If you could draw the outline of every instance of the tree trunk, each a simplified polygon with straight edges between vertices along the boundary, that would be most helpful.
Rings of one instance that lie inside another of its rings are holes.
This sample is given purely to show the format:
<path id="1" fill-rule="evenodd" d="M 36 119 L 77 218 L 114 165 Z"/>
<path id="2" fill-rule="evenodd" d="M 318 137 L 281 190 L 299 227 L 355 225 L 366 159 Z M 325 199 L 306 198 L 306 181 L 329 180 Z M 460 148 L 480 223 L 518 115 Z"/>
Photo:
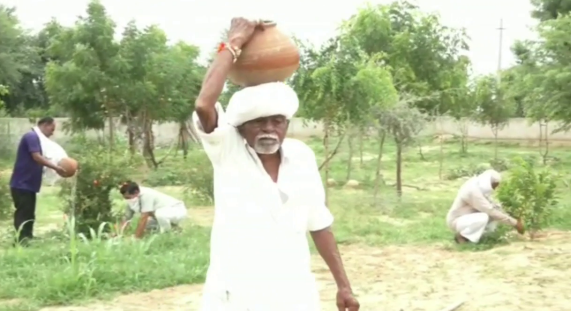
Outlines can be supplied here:
<path id="1" fill-rule="evenodd" d="M 323 142 L 324 150 L 326 156 L 329 156 L 329 137 L 331 129 L 330 128 L 330 123 L 327 119 L 324 125 L 324 132 L 325 130 Z M 328 205 L 328 203 L 329 187 L 327 186 L 327 182 L 329 179 L 329 175 L 330 171 L 329 160 L 328 162 L 326 158 L 324 165 L 325 165 L 325 179 L 326 183 L 325 190 L 325 204 Z"/>
<path id="2" fill-rule="evenodd" d="M 360 166 L 364 165 L 363 164 L 363 141 L 364 131 L 365 131 L 361 126 L 359 129 L 359 148 Z"/>
<path id="3" fill-rule="evenodd" d="M 423 145 L 419 142 L 417 143 L 418 145 L 418 153 L 420 157 L 420 158 L 422 161 L 426 161 L 426 159 L 423 153 L 422 146 Z"/>
<path id="4" fill-rule="evenodd" d="M 143 155 L 146 161 L 148 166 L 157 169 L 158 165 L 156 158 L 154 154 L 154 144 L 153 140 L 154 140 L 152 129 L 152 121 L 147 118 L 145 113 L 143 121 L 144 138 L 143 145 Z"/>
<path id="5" fill-rule="evenodd" d="M 109 126 L 108 125 L 109 131 L 109 147 L 111 151 L 114 147 L 115 138 L 114 134 L 115 130 L 114 125 L 114 121 L 112 116 L 108 116 L 108 120 Z"/>
<path id="6" fill-rule="evenodd" d="M 353 129 L 349 126 L 347 129 L 349 135 L 347 140 L 348 144 L 348 151 L 347 168 L 346 181 L 350 180 L 351 178 L 352 165 L 353 153 L 353 136 L 352 138 L 353 133 Z"/>
<path id="7" fill-rule="evenodd" d="M 134 155 L 136 153 L 136 149 L 135 136 L 131 127 L 128 127 L 127 131 L 128 135 L 128 140 L 129 148 L 131 155 Z"/>
<path id="8" fill-rule="evenodd" d="M 461 136 L 461 153 L 463 154 L 467 154 L 468 152 L 468 127 L 469 125 L 465 119 L 466 118 L 463 118 L 459 120 L 459 125 Z"/>
<path id="9" fill-rule="evenodd" d="M 496 126 L 492 126 L 492 130 L 494 137 L 494 160 L 498 161 L 498 132 L 499 128 Z"/>
<path id="10" fill-rule="evenodd" d="M 402 147 L 402 142 L 398 141 L 396 141 L 397 152 L 396 163 L 396 188 L 397 194 L 399 198 L 402 197 L 402 151 L 403 145 Z"/>
<path id="11" fill-rule="evenodd" d="M 440 135 L 439 140 L 440 147 L 439 150 L 439 179 L 442 180 L 443 178 L 442 174 L 443 172 L 444 153 L 444 140 L 443 135 Z"/>
<path id="12" fill-rule="evenodd" d="M 543 165 L 546 165 L 549 152 L 548 127 L 548 122 L 543 120 L 541 120 L 539 126 L 540 124 L 540 131 L 539 136 L 540 134 L 539 143 L 539 151 L 542 158 L 542 161 Z"/>
<path id="13" fill-rule="evenodd" d="M 180 149 L 179 148 L 183 150 L 183 158 L 186 159 L 188 154 L 189 144 L 188 142 L 190 137 L 189 138 L 190 134 L 186 126 L 185 122 L 181 123 L 179 123 L 179 127 L 178 144 L 177 149 Z"/>
<path id="14" fill-rule="evenodd" d="M 382 166 L 382 159 L 385 139 L 386 137 L 386 132 L 384 131 L 379 131 L 379 136 L 378 140 L 379 146 L 377 158 L 376 169 L 375 174 L 374 195 L 374 199 L 375 205 L 378 205 L 378 195 L 380 191 L 380 185 L 382 180 L 383 180 L 381 172 Z"/>

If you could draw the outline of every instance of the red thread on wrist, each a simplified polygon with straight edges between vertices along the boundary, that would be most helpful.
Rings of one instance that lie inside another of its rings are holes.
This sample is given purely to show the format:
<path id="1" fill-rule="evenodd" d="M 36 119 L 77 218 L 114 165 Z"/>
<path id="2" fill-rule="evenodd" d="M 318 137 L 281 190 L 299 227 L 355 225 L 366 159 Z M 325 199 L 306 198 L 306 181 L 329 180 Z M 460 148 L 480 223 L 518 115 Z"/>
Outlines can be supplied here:
<path id="1" fill-rule="evenodd" d="M 227 47 L 225 43 L 220 43 L 220 45 L 219 45 L 217 53 L 219 53 L 223 51 Z"/>

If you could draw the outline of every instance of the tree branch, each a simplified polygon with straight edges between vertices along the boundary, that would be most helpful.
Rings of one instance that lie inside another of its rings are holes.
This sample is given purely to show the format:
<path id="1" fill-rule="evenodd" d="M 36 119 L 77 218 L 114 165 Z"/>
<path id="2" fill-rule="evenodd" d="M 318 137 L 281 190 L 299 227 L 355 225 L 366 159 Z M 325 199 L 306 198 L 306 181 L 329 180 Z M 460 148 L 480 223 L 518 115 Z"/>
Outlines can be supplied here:
<path id="1" fill-rule="evenodd" d="M 341 136 L 334 149 L 326 158 L 323 162 L 319 167 L 319 170 L 321 170 L 335 155 L 337 153 L 340 146 L 346 134 L 346 132 L 344 132 L 342 136 Z"/>

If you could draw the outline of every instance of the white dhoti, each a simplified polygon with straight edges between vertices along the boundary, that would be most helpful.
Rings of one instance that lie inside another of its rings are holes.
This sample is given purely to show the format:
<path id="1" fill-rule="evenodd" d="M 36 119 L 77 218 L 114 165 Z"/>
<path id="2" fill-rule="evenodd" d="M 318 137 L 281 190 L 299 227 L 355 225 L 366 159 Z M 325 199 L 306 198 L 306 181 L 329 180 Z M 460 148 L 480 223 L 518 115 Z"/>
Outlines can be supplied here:
<path id="1" fill-rule="evenodd" d="M 158 226 L 161 232 L 170 231 L 173 225 L 177 225 L 183 220 L 187 217 L 187 210 L 185 204 L 181 202 L 174 205 L 158 208 L 154 213 L 156 223 L 151 225 Z"/>
<path id="2" fill-rule="evenodd" d="M 481 212 L 474 213 L 465 215 L 458 217 L 455 221 L 454 228 L 456 232 L 470 241 L 474 243 L 478 243 L 481 238 L 485 233 L 492 232 L 497 228 L 497 222 L 491 221 L 489 215 L 485 213 Z"/>
<path id="3" fill-rule="evenodd" d="M 199 311 L 321 311 L 320 302 L 318 289 L 314 281 L 306 286 L 300 286 L 306 289 L 301 291 L 301 288 L 293 289 L 285 284 L 279 284 L 271 281 L 266 283 L 263 288 L 257 287 L 244 288 L 234 291 L 230 291 L 218 290 L 207 283 L 204 288 L 202 304 Z"/>

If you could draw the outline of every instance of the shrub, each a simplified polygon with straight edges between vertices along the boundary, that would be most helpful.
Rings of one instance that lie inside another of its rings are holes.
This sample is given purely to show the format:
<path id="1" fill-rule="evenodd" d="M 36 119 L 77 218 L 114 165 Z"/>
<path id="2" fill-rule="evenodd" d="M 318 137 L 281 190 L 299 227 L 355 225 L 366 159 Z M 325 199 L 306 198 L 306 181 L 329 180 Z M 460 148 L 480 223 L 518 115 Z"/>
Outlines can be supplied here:
<path id="1" fill-rule="evenodd" d="M 465 167 L 460 167 L 452 169 L 444 176 L 448 180 L 455 180 L 464 177 L 470 177 L 475 176 L 480 174 L 489 168 L 490 167 L 486 164 L 471 164 Z"/>
<path id="2" fill-rule="evenodd" d="M 4 220 L 10 218 L 13 212 L 13 207 L 8 178 L 6 174 L 0 174 L 0 220 Z"/>
<path id="3" fill-rule="evenodd" d="M 150 172 L 144 180 L 145 184 L 152 187 L 163 186 L 181 186 L 187 183 L 189 174 L 187 166 L 193 164 L 184 162 L 183 161 L 184 165 L 166 166 L 162 166 L 157 169 Z"/>
<path id="4" fill-rule="evenodd" d="M 187 159 L 191 163 L 191 168 L 188 174 L 187 181 L 187 187 L 186 191 L 200 202 L 207 204 L 212 204 L 214 199 L 213 168 L 211 163 L 204 151 L 190 153 Z"/>
<path id="5" fill-rule="evenodd" d="M 110 194 L 112 190 L 117 189 L 121 183 L 127 180 L 130 173 L 143 163 L 141 158 L 130 154 L 127 147 L 117 142 L 112 149 L 98 141 L 86 139 L 85 137 L 77 137 L 73 139 L 73 146 L 81 146 L 81 148 L 71 148 L 73 153 L 69 152 L 71 157 L 77 158 L 79 165 L 79 170 L 75 177 L 64 182 L 61 189 L 60 196 L 64 198 L 65 203 L 64 210 L 68 215 L 75 218 L 77 232 L 89 236 L 89 228 L 97 230 L 102 223 L 116 221 L 113 212 L 113 204 Z"/>
<path id="6" fill-rule="evenodd" d="M 508 160 L 499 158 L 497 159 L 491 159 L 490 162 L 489 161 L 491 167 L 495 170 L 499 172 L 502 172 L 507 170 L 510 168 L 510 164 Z"/>
<path id="7" fill-rule="evenodd" d="M 534 234 L 545 227 L 553 210 L 557 203 L 555 192 L 556 188 L 556 177 L 546 168 L 536 172 L 534 159 L 528 159 L 516 158 L 513 162 L 514 166 L 511 170 L 511 175 L 507 180 L 502 182 L 497 194 L 503 208 L 514 217 L 522 219 L 532 239 L 534 238 Z"/>

